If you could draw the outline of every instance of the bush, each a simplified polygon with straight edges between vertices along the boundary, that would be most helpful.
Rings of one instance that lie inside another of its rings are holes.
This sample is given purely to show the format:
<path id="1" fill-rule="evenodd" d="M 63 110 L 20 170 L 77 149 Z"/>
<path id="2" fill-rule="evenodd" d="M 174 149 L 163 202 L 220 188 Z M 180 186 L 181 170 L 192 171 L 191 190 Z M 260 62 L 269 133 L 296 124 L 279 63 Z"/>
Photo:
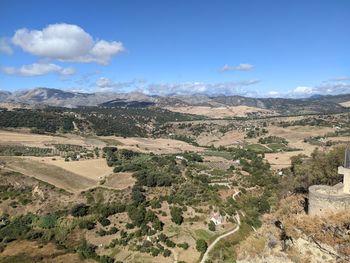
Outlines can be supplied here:
<path id="1" fill-rule="evenodd" d="M 208 225 L 208 228 L 209 230 L 214 232 L 216 229 L 215 223 L 214 223 L 211 219 Z"/>
<path id="2" fill-rule="evenodd" d="M 177 244 L 177 246 L 185 250 L 187 250 L 189 248 L 189 244 L 186 242 L 182 243 Z"/>
<path id="3" fill-rule="evenodd" d="M 183 221 L 182 210 L 181 208 L 177 207 L 172 207 L 171 210 L 171 218 L 172 216 L 171 220 L 176 224 L 181 225 Z"/>
<path id="4" fill-rule="evenodd" d="M 86 229 L 91 230 L 95 228 L 96 223 L 92 221 L 85 220 L 79 223 L 79 228 L 82 229 Z"/>
<path id="5" fill-rule="evenodd" d="M 103 217 L 98 220 L 101 225 L 103 226 L 107 226 L 111 224 L 110 220 L 107 218 Z"/>
<path id="6" fill-rule="evenodd" d="M 71 211 L 71 215 L 75 217 L 80 217 L 84 216 L 88 214 L 89 208 L 86 204 L 82 203 L 78 204 L 77 204 L 72 207 Z"/>
<path id="7" fill-rule="evenodd" d="M 198 239 L 196 242 L 196 247 L 197 251 L 203 254 L 205 253 L 208 247 L 208 246 L 205 240 L 201 239 Z"/>
<path id="8" fill-rule="evenodd" d="M 169 257 L 171 255 L 171 251 L 168 249 L 164 249 L 163 256 L 165 257 Z"/>
<path id="9" fill-rule="evenodd" d="M 165 243 L 166 245 L 167 246 L 173 248 L 177 245 L 172 241 L 173 240 L 167 239 Z"/>
<path id="10" fill-rule="evenodd" d="M 57 216 L 52 214 L 48 214 L 41 217 L 38 222 L 38 226 L 45 229 L 50 229 L 55 227 L 56 225 L 57 220 Z"/>
<path id="11" fill-rule="evenodd" d="M 121 166 L 116 166 L 113 170 L 114 173 L 118 173 L 122 171 L 123 171 L 123 167 Z"/>

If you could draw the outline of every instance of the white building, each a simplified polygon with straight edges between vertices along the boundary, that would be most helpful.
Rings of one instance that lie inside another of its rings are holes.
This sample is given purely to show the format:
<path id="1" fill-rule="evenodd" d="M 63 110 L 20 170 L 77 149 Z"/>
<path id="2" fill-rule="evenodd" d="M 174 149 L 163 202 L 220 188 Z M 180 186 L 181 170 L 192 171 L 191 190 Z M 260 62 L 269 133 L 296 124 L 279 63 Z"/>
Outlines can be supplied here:
<path id="1" fill-rule="evenodd" d="M 213 214 L 210 220 L 217 226 L 217 225 L 221 225 L 223 223 L 224 219 L 224 217 L 220 215 L 221 214 L 217 212 Z"/>

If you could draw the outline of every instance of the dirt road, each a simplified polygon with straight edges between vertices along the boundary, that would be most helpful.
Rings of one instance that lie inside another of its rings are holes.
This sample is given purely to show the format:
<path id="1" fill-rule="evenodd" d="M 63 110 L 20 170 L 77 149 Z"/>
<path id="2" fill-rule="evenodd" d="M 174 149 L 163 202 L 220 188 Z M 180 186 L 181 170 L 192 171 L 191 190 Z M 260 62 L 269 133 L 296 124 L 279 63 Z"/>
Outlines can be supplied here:
<path id="1" fill-rule="evenodd" d="M 239 230 L 240 224 L 240 217 L 238 213 L 236 215 L 237 225 L 236 227 L 228 232 L 225 233 L 215 239 L 213 243 L 211 243 L 203 256 L 201 261 L 199 262 L 201 263 L 205 263 L 205 262 L 208 258 L 208 256 L 210 252 L 220 240 L 232 234 L 233 234 Z"/>

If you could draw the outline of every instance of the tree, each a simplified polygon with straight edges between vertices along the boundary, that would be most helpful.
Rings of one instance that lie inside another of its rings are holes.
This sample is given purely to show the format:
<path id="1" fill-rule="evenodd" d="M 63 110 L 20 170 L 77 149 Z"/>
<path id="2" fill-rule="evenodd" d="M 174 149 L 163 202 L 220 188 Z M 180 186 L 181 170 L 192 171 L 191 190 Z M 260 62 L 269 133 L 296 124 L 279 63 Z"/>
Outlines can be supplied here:
<path id="1" fill-rule="evenodd" d="M 99 222 L 102 226 L 107 226 L 111 224 L 110 220 L 109 219 L 105 217 L 102 217 L 98 220 Z"/>
<path id="2" fill-rule="evenodd" d="M 136 205 L 138 205 L 144 202 L 146 199 L 145 195 L 141 192 L 143 191 L 142 187 L 136 186 L 134 186 L 132 190 L 132 199 Z"/>
<path id="3" fill-rule="evenodd" d="M 184 249 L 185 250 L 187 250 L 189 248 L 189 244 L 186 242 L 182 243 L 177 244 L 177 246 Z"/>
<path id="4" fill-rule="evenodd" d="M 196 242 L 196 247 L 197 251 L 198 251 L 203 254 L 204 253 L 205 253 L 208 247 L 208 246 L 205 240 L 201 239 L 198 239 Z"/>
<path id="5" fill-rule="evenodd" d="M 216 229 L 215 223 L 214 223 L 211 219 L 208 225 L 208 228 L 209 230 L 214 232 Z"/>
<path id="6" fill-rule="evenodd" d="M 169 257 L 171 255 L 171 251 L 168 249 L 164 249 L 163 256 L 165 257 Z"/>
<path id="7" fill-rule="evenodd" d="M 80 217 L 84 216 L 88 214 L 89 207 L 85 204 L 83 203 L 79 203 L 81 204 L 77 204 L 72 207 L 71 212 L 72 216 L 76 217 Z"/>
<path id="8" fill-rule="evenodd" d="M 172 216 L 171 220 L 176 224 L 181 225 L 183 221 L 182 210 L 181 208 L 177 207 L 172 207 L 171 210 L 171 218 Z"/>
<path id="9" fill-rule="evenodd" d="M 138 207 L 132 206 L 131 205 L 128 209 L 128 215 L 131 220 L 132 220 L 135 225 L 140 226 L 141 226 L 142 223 L 144 223 L 146 210 L 145 209 L 143 206 Z"/>

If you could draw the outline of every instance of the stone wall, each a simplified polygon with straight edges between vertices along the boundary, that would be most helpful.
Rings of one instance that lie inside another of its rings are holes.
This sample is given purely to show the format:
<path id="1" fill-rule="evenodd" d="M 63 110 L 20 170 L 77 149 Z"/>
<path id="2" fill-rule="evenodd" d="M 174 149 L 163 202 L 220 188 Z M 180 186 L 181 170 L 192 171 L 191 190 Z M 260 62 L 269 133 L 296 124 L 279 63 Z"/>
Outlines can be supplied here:
<path id="1" fill-rule="evenodd" d="M 345 210 L 350 210 L 350 195 L 342 193 L 343 184 L 340 184 L 333 187 L 322 185 L 314 185 L 309 188 L 309 194 L 308 215 L 321 215 L 327 212 L 337 212 Z"/>

